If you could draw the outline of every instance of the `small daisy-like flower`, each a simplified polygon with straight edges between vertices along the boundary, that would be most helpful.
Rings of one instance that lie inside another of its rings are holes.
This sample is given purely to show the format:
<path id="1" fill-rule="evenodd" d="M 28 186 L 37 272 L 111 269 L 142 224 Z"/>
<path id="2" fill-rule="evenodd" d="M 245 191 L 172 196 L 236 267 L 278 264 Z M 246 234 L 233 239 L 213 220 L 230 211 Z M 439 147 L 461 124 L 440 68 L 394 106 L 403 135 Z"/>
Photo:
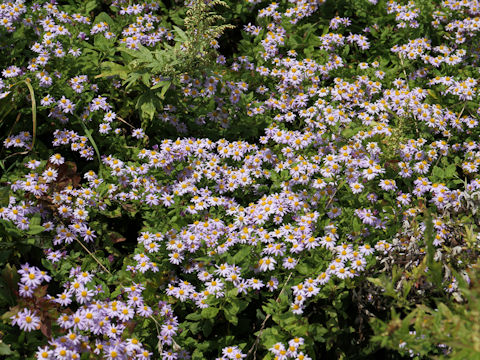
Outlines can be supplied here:
<path id="1" fill-rule="evenodd" d="M 363 185 L 357 182 L 353 182 L 355 183 L 350 184 L 350 187 L 354 195 L 355 194 L 361 193 L 364 187 Z"/>
<path id="2" fill-rule="evenodd" d="M 33 294 L 34 288 L 25 284 L 20 284 L 19 288 L 19 292 L 20 296 L 25 297 L 31 297 Z"/>
<path id="3" fill-rule="evenodd" d="M 368 244 L 366 244 L 359 247 L 359 249 L 360 253 L 365 256 L 373 254 L 375 250 Z"/>
<path id="4" fill-rule="evenodd" d="M 21 282 L 27 285 L 32 287 L 36 287 L 39 286 L 42 280 L 42 276 L 40 272 L 37 268 L 33 267 L 29 271 L 23 274 L 21 278 Z"/>
<path id="5" fill-rule="evenodd" d="M 141 139 L 145 137 L 145 133 L 144 133 L 143 129 L 139 128 L 140 129 L 134 129 L 132 132 L 132 137 L 139 139 Z"/>
<path id="6" fill-rule="evenodd" d="M 111 127 L 109 123 L 101 123 L 99 126 L 99 132 L 102 134 L 107 134 L 111 129 Z"/>
<path id="7" fill-rule="evenodd" d="M 264 285 L 262 281 L 254 278 L 253 278 L 249 280 L 250 284 L 250 286 L 253 288 L 251 289 L 257 290 L 261 289 Z"/>
<path id="8" fill-rule="evenodd" d="M 41 348 L 39 347 L 37 352 L 36 353 L 36 358 L 39 359 L 51 359 L 52 354 L 53 355 L 51 350 L 47 346 Z"/>
<path id="9" fill-rule="evenodd" d="M 13 317 L 12 318 L 21 329 L 21 330 L 31 332 L 29 331 L 35 330 L 39 327 L 40 323 L 40 318 L 28 309 L 23 309 L 23 310 Z"/>
<path id="10" fill-rule="evenodd" d="M 117 116 L 116 113 L 112 112 L 113 111 L 108 111 L 104 116 L 103 120 L 107 122 L 109 122 L 113 121 L 116 117 Z"/>
<path id="11" fill-rule="evenodd" d="M 29 162 L 25 164 L 26 167 L 33 170 L 34 169 L 36 169 L 41 163 L 40 161 L 36 160 L 30 160 Z"/>
<path id="12" fill-rule="evenodd" d="M 64 159 L 61 155 L 57 153 L 57 154 L 52 155 L 49 159 L 50 162 L 56 165 L 60 165 L 64 163 Z"/>
<path id="13" fill-rule="evenodd" d="M 58 295 L 58 296 L 54 301 L 63 306 L 68 306 L 72 301 L 71 297 L 71 293 L 70 291 L 66 291 Z"/>
<path id="14" fill-rule="evenodd" d="M 58 174 L 57 170 L 56 170 L 52 168 L 48 168 L 43 172 L 42 177 L 46 180 L 44 181 L 48 183 L 53 181 L 57 179 Z"/>

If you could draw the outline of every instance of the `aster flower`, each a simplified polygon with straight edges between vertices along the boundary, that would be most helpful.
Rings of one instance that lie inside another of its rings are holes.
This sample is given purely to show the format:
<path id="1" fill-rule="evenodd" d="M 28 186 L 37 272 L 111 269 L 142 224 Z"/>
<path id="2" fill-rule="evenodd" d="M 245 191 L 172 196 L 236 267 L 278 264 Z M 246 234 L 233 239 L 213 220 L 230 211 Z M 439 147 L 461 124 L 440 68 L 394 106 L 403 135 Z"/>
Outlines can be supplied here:
<path id="1" fill-rule="evenodd" d="M 29 269 L 29 271 L 23 274 L 20 281 L 24 284 L 34 288 L 38 287 L 41 284 L 42 280 L 42 275 L 39 270 L 38 268 L 33 267 Z"/>
<path id="2" fill-rule="evenodd" d="M 375 251 L 369 244 L 365 244 L 365 245 L 360 246 L 359 251 L 360 249 L 360 253 L 366 256 L 369 255 L 373 254 Z"/>
<path id="3" fill-rule="evenodd" d="M 204 283 L 207 287 L 207 291 L 211 293 L 215 293 L 220 291 L 222 290 L 224 286 L 223 282 L 219 279 L 213 279 L 213 280 Z"/>
<path id="4" fill-rule="evenodd" d="M 47 168 L 42 174 L 42 176 L 47 183 L 54 181 L 57 178 L 58 174 L 57 170 L 56 170 L 52 168 Z"/>
<path id="5" fill-rule="evenodd" d="M 38 349 L 35 356 L 36 356 L 36 359 L 44 359 L 46 360 L 51 359 L 52 355 L 53 357 L 53 352 L 47 347 L 49 346 L 46 346 L 42 347 L 38 347 Z"/>
<path id="6" fill-rule="evenodd" d="M 136 311 L 139 315 L 144 317 L 148 317 L 153 314 L 153 311 L 149 306 L 145 305 L 137 308 Z"/>
<path id="7" fill-rule="evenodd" d="M 266 271 L 274 270 L 275 268 L 276 261 L 275 260 L 273 257 L 267 257 L 260 259 L 258 263 L 259 266 L 258 269 L 263 272 Z"/>
<path id="8" fill-rule="evenodd" d="M 23 297 L 30 297 L 33 295 L 34 291 L 35 288 L 25 284 L 19 284 L 19 295 Z"/>
<path id="9" fill-rule="evenodd" d="M 52 164 L 59 165 L 63 164 L 64 160 L 64 159 L 61 155 L 57 153 L 57 154 L 52 155 L 49 159 L 49 160 Z"/>
<path id="10" fill-rule="evenodd" d="M 249 278 L 249 283 L 252 289 L 257 290 L 262 289 L 260 288 L 264 287 L 264 283 L 260 280 L 255 278 L 251 278 L 250 280 Z"/>
<path id="11" fill-rule="evenodd" d="M 41 162 L 37 160 L 30 160 L 29 162 L 25 164 L 26 167 L 30 169 L 36 169 L 39 165 L 40 167 Z"/>
<path id="12" fill-rule="evenodd" d="M 241 279 L 236 285 L 236 287 L 239 295 L 240 294 L 244 293 L 246 294 L 251 286 L 250 287 L 250 282 L 246 279 Z"/>
<path id="13" fill-rule="evenodd" d="M 361 183 L 357 182 L 354 182 L 350 184 L 350 188 L 351 188 L 353 194 L 357 194 L 362 192 L 364 188 L 364 187 Z"/>
<path id="14" fill-rule="evenodd" d="M 380 180 L 379 185 L 381 189 L 385 191 L 389 191 L 396 190 L 396 184 L 395 180 L 390 179 L 386 179 L 384 180 Z"/>
<path id="15" fill-rule="evenodd" d="M 15 323 L 15 324 L 19 326 L 21 330 L 29 332 L 33 330 L 36 330 L 40 325 L 40 319 L 39 317 L 35 315 L 35 313 L 25 308 L 16 315 L 11 318 Z"/>
<path id="16" fill-rule="evenodd" d="M 15 77 L 21 75 L 22 72 L 20 68 L 14 65 L 12 65 L 2 71 L 2 75 L 6 78 L 10 78 Z"/>
<path id="17" fill-rule="evenodd" d="M 71 295 L 71 291 L 65 291 L 57 296 L 57 297 L 54 301 L 63 306 L 67 306 L 72 302 Z"/>
<path id="18" fill-rule="evenodd" d="M 141 139 L 145 137 L 145 133 L 144 133 L 143 129 L 139 128 L 140 129 L 134 129 L 132 132 L 132 137 L 139 139 Z"/>

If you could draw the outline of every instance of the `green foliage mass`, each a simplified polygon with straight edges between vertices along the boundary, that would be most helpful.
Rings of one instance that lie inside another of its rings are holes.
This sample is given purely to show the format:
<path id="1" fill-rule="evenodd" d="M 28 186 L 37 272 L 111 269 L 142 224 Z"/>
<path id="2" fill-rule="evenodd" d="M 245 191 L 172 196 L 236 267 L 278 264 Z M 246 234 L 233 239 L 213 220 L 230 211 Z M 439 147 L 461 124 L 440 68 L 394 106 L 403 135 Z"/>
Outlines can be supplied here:
<path id="1" fill-rule="evenodd" d="M 255 1 L 78 1 L 50 2 L 38 0 L 0 3 L 0 124 L 3 146 L 0 152 L 0 355 L 12 359 L 234 359 L 384 359 L 480 358 L 480 302 L 479 233 L 480 143 L 478 79 L 479 10 L 477 2 L 353 0 L 259 2 Z"/>

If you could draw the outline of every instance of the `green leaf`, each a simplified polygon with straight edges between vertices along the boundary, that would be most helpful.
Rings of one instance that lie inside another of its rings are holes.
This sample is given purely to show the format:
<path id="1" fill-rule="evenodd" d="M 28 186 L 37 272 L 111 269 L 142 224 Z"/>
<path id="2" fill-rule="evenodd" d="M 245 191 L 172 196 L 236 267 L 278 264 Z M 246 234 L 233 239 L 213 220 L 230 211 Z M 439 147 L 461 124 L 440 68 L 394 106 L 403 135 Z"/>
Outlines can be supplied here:
<path id="1" fill-rule="evenodd" d="M 192 355 L 192 360 L 201 360 L 205 359 L 203 352 L 202 353 L 199 349 L 195 349 L 195 350 Z"/>
<path id="2" fill-rule="evenodd" d="M 7 187 L 4 187 L 0 188 L 0 206 L 8 206 L 9 202 L 9 195 L 10 189 Z"/>
<path id="3" fill-rule="evenodd" d="M 31 224 L 28 231 L 27 230 L 27 234 L 32 235 L 36 235 L 44 231 L 46 229 L 43 226 L 39 225 Z"/>
<path id="4" fill-rule="evenodd" d="M 164 84 L 160 93 L 159 96 L 162 99 L 164 99 L 164 97 L 168 89 L 169 89 L 171 85 L 171 81 L 169 81 Z"/>
<path id="5" fill-rule="evenodd" d="M 98 4 L 96 0 L 91 0 L 85 3 L 85 13 L 87 13 L 87 14 L 94 10 L 96 7 L 97 9 Z"/>
<path id="6" fill-rule="evenodd" d="M 118 288 L 114 291 L 112 292 L 110 296 L 111 298 L 115 298 L 121 294 L 122 293 L 122 289 L 120 287 Z"/>
<path id="7" fill-rule="evenodd" d="M 13 353 L 11 349 L 10 350 L 10 345 L 7 344 L 0 340 L 0 355 L 11 355 Z"/>
<path id="8" fill-rule="evenodd" d="M 451 178 L 455 175 L 456 171 L 456 166 L 455 164 L 452 164 L 448 165 L 444 172 L 446 177 L 447 178 Z"/>
<path id="9" fill-rule="evenodd" d="M 367 277 L 367 280 L 373 284 L 379 287 L 383 288 L 384 286 L 384 285 L 381 279 L 377 278 Z"/>
<path id="10" fill-rule="evenodd" d="M 305 275 L 309 275 L 311 272 L 312 271 L 308 264 L 304 263 L 299 263 L 296 267 L 297 270 L 300 274 Z"/>
<path id="11" fill-rule="evenodd" d="M 265 348 L 269 348 L 279 341 L 283 340 L 284 336 L 280 336 L 279 330 L 275 327 L 269 327 L 271 328 L 266 328 L 261 335 L 262 343 L 262 344 Z M 258 332 L 254 334 L 257 336 L 260 334 Z"/>
<path id="12" fill-rule="evenodd" d="M 92 134 L 92 130 L 88 129 L 87 128 L 83 120 L 78 117 L 77 118 L 91 144 L 95 151 L 99 165 L 99 173 L 101 174 L 103 168 L 102 167 L 102 162 L 100 154 L 97 146 L 91 134 Z"/>
<path id="13" fill-rule="evenodd" d="M 39 215 L 38 213 L 34 215 L 30 220 L 30 228 L 33 225 L 40 225 L 41 223 L 41 218 L 40 213 Z"/>
<path id="14" fill-rule="evenodd" d="M 187 42 L 189 39 L 187 34 L 181 29 L 177 26 L 173 26 L 174 29 L 179 38 L 180 39 L 175 38 L 176 41 L 180 40 L 182 42 Z"/>
<path id="15" fill-rule="evenodd" d="M 312 338 L 318 342 L 323 342 L 325 338 L 324 339 L 324 335 L 328 333 L 328 329 L 323 326 L 324 325 L 318 324 L 312 324 L 311 326 L 310 324 L 310 328 L 309 332 L 312 333 Z"/>
<path id="16" fill-rule="evenodd" d="M 209 308 L 202 309 L 201 316 L 204 319 L 212 319 L 216 317 L 219 311 L 219 309 L 215 307 L 207 307 Z"/>
<path id="17" fill-rule="evenodd" d="M 439 180 L 444 179 L 445 175 L 444 170 L 437 166 L 435 166 L 432 171 L 432 175 L 438 179 Z"/>
<path id="18" fill-rule="evenodd" d="M 360 233 L 363 228 L 363 225 L 360 220 L 356 217 L 354 217 L 353 220 L 353 228 L 354 232 Z"/>
<path id="19" fill-rule="evenodd" d="M 353 137 L 357 132 L 358 129 L 346 128 L 341 133 L 344 138 L 349 139 Z"/>
<path id="20" fill-rule="evenodd" d="M 432 97 L 437 100 L 439 100 L 439 98 L 437 94 L 432 90 L 427 90 L 428 94 Z"/>
<path id="21" fill-rule="evenodd" d="M 193 312 L 195 313 L 188 314 L 185 318 L 188 320 L 197 321 L 201 320 L 202 316 L 203 315 L 197 312 Z"/>
<path id="22" fill-rule="evenodd" d="M 249 256 L 251 252 L 251 248 L 248 246 L 246 246 L 239 250 L 233 257 L 233 262 L 237 264 L 241 262 L 243 260 L 248 256 Z"/>
<path id="23" fill-rule="evenodd" d="M 154 90 L 162 87 L 162 88 L 168 84 L 170 87 L 171 81 L 160 81 L 155 85 L 154 85 L 149 89 Z"/>
<path id="24" fill-rule="evenodd" d="M 211 320 L 206 320 L 208 321 L 204 321 L 203 325 L 203 329 L 202 330 L 205 337 L 209 336 L 213 329 L 213 321 Z"/>
<path id="25" fill-rule="evenodd" d="M 226 320 L 236 326 L 238 323 L 238 318 L 236 315 L 237 312 L 231 307 L 228 307 L 224 309 L 224 313 Z"/>
<path id="26" fill-rule="evenodd" d="M 155 96 L 154 97 L 152 92 L 146 92 L 140 96 L 138 100 L 136 105 L 136 109 L 140 110 L 140 112 L 142 119 L 152 120 L 156 112 L 157 107 L 161 106 L 160 100 Z"/>
<path id="27" fill-rule="evenodd" d="M 144 85 L 148 87 L 150 87 L 150 77 L 151 75 L 147 72 L 142 74 L 141 79 Z"/>
<path id="28" fill-rule="evenodd" d="M 98 75 L 94 77 L 97 78 L 105 77 L 109 76 L 118 76 L 123 80 L 127 79 L 127 78 L 129 71 L 125 66 L 118 64 L 114 62 L 110 62 L 106 61 L 108 62 L 102 62 L 100 66 L 102 70 L 101 74 Z"/>
<path id="29" fill-rule="evenodd" d="M 96 48 L 98 50 L 104 53 L 108 53 L 112 48 L 113 42 L 107 39 L 101 34 L 98 34 L 94 36 L 94 45 Z"/>

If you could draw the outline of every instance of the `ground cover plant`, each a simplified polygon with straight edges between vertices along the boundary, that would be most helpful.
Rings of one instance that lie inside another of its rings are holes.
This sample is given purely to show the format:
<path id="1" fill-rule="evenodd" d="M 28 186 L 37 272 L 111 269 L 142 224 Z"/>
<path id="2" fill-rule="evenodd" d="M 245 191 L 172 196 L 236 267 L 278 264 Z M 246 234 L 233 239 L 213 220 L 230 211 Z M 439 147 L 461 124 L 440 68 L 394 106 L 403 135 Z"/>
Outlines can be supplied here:
<path id="1" fill-rule="evenodd" d="M 0 126 L 2 138 L 0 192 L 0 355 L 13 359 L 257 359 L 480 358 L 478 284 L 480 160 L 478 76 L 480 5 L 477 0 L 449 1 L 320 0 L 243 1 L 27 1 L 19 0 L 0 3 Z"/>

